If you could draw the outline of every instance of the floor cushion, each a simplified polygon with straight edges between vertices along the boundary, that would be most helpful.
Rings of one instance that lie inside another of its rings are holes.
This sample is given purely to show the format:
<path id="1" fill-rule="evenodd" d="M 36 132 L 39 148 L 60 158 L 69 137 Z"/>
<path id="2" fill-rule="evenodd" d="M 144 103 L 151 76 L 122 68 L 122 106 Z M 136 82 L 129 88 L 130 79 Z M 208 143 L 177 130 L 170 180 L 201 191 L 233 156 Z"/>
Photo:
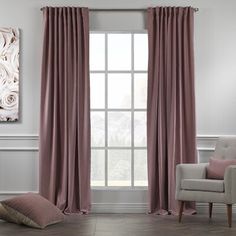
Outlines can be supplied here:
<path id="1" fill-rule="evenodd" d="M 19 224 L 23 224 L 32 227 L 42 229 L 49 225 L 54 224 L 60 222 L 64 220 L 64 216 L 60 210 L 54 205 L 46 199 L 38 194 L 31 193 L 26 194 L 9 199 L 1 201 L 0 215 L 0 219 Z"/>

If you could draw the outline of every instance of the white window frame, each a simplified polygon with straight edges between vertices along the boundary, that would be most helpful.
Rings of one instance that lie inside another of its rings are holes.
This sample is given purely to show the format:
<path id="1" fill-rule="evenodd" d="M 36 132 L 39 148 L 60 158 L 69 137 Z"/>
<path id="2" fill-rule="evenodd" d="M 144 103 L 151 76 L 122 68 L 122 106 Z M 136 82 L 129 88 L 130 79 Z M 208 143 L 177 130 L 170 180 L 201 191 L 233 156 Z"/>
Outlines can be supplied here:
<path id="1" fill-rule="evenodd" d="M 90 108 L 90 112 L 104 112 L 105 116 L 105 146 L 101 147 L 91 146 L 91 150 L 104 150 L 105 154 L 105 186 L 90 186 L 94 190 L 117 190 L 121 189 L 126 190 L 147 190 L 147 186 L 134 186 L 134 150 L 147 150 L 147 146 L 140 146 L 138 147 L 134 146 L 134 112 L 138 111 L 141 112 L 146 112 L 148 109 L 134 109 L 134 74 L 143 73 L 147 74 L 148 70 L 134 70 L 134 34 L 147 34 L 147 30 L 129 31 L 107 31 L 90 31 L 90 34 L 105 34 L 105 70 L 90 70 L 90 74 L 95 73 L 100 73 L 105 75 L 105 108 L 99 109 Z M 131 34 L 131 70 L 108 70 L 108 34 Z M 131 186 L 108 186 L 108 150 L 131 150 Z M 117 73 L 131 73 L 131 108 L 113 109 L 108 108 L 108 74 L 112 74 L 112 73 L 116 74 Z M 126 147 L 108 146 L 108 112 L 131 112 L 131 147 Z"/>

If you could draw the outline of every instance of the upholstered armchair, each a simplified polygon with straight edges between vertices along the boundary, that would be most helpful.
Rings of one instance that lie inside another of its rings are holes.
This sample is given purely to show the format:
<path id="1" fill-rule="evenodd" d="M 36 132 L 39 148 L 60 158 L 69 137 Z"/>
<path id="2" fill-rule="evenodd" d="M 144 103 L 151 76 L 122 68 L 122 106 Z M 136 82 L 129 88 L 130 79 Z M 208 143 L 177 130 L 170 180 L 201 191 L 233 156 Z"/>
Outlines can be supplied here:
<path id="1" fill-rule="evenodd" d="M 230 228 L 232 224 L 232 206 L 236 201 L 236 165 L 232 165 L 226 168 L 223 180 L 206 179 L 207 169 L 207 164 L 181 164 L 177 165 L 176 174 L 176 199 L 180 202 L 179 215 L 179 222 L 181 222 L 182 215 L 184 206 L 184 202 L 189 201 L 209 203 L 209 217 L 212 218 L 212 211 L 213 203 L 222 203 L 227 205 L 228 224 Z M 220 138 L 217 142 L 213 158 L 224 159 L 236 159 L 236 137 L 228 137 L 226 138 Z"/>

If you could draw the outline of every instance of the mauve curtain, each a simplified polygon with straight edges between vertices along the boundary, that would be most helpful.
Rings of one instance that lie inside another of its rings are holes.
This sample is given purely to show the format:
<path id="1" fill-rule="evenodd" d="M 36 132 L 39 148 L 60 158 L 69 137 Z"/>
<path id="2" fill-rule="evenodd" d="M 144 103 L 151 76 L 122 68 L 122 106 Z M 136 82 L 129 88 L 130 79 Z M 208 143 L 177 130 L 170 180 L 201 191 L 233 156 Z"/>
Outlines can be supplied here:
<path id="1" fill-rule="evenodd" d="M 41 104 L 40 127 L 40 148 L 39 152 L 40 160 L 40 194 L 51 201 L 65 213 L 87 213 L 90 208 L 90 104 L 89 71 L 89 21 L 87 8 L 71 7 L 47 7 L 43 9 L 44 19 L 44 32 L 41 85 Z"/>
<path id="2" fill-rule="evenodd" d="M 194 10 L 190 7 L 157 7 L 148 9 L 148 28 L 149 50 L 148 81 L 147 129 L 148 165 L 149 212 L 159 214 L 176 213 L 178 206 L 175 197 L 175 181 L 176 165 L 180 163 L 196 163 L 195 120 L 195 103 L 194 80 L 194 61 L 193 38 L 193 26 Z M 194 212 L 192 208 L 186 209 L 189 213 Z"/>

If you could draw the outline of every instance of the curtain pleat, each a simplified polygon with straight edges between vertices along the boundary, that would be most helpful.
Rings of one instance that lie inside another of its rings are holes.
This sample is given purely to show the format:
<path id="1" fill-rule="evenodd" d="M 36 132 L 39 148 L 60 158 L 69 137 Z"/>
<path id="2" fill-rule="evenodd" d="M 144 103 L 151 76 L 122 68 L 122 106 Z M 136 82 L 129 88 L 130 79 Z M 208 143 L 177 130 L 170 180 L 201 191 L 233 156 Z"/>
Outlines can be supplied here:
<path id="1" fill-rule="evenodd" d="M 43 9 L 44 19 L 44 31 L 41 86 L 41 104 L 40 127 L 40 146 L 39 150 L 40 162 L 40 182 L 39 186 L 40 194 L 51 201 L 65 213 L 87 213 L 90 208 L 90 98 L 89 75 L 89 20 L 87 8 L 71 7 L 47 7 Z"/>
<path id="2" fill-rule="evenodd" d="M 194 61 L 193 38 L 193 26 L 194 10 L 190 7 L 156 7 L 148 9 L 148 27 L 149 49 L 148 80 L 147 130 L 148 161 L 149 209 L 149 213 L 166 214 L 170 213 L 175 214 L 178 207 L 175 198 L 175 181 L 176 165 L 180 163 L 196 163 L 195 103 L 194 78 Z M 186 212 L 191 213 L 195 212 L 193 203 L 187 206 Z"/>

